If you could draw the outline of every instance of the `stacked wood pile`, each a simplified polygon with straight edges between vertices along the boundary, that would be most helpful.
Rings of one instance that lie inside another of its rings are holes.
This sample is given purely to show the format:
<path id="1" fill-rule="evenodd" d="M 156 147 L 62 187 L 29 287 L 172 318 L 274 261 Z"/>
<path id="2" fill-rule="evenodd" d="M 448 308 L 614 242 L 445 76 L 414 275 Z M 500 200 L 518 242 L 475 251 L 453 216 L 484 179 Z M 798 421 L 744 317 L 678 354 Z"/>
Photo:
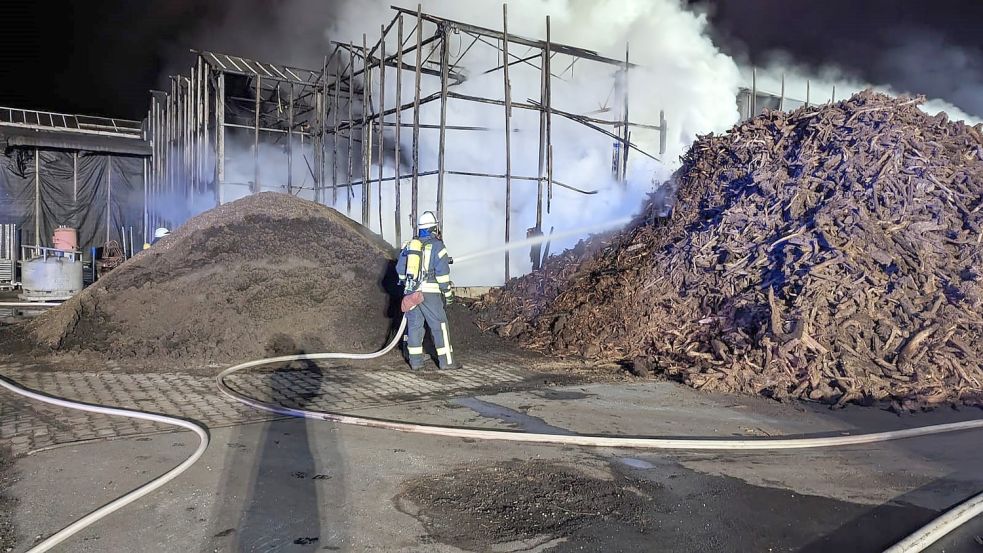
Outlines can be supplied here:
<path id="1" fill-rule="evenodd" d="M 867 91 L 840 103 L 788 112 L 771 112 L 745 122 L 722 135 L 701 137 L 683 159 L 683 165 L 667 185 L 677 190 L 675 209 L 668 220 L 659 219 L 657 202 L 651 202 L 625 231 L 550 260 L 542 270 L 513 281 L 478 304 L 484 324 L 533 348 L 620 362 L 659 372 L 704 390 L 762 394 L 780 399 L 801 398 L 840 404 L 886 401 L 907 410 L 946 403 L 983 404 L 983 137 L 981 129 L 919 111 L 919 99 L 893 98 Z"/>

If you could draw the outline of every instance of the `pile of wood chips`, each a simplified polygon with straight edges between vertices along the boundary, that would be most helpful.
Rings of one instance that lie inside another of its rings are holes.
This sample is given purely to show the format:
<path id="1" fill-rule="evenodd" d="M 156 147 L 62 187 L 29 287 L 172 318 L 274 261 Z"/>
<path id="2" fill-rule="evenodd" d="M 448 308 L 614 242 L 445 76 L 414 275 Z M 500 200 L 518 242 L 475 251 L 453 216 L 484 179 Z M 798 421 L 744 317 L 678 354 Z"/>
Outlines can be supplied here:
<path id="1" fill-rule="evenodd" d="M 683 165 L 667 185 L 677 191 L 671 217 L 660 218 L 661 203 L 653 199 L 627 229 L 613 236 L 598 237 L 548 261 L 542 270 L 512 281 L 477 304 L 484 325 L 531 348 L 620 362 L 667 375 L 703 390 L 761 394 L 779 399 L 801 398 L 838 404 L 889 401 L 900 411 L 949 403 L 983 405 L 983 136 L 980 128 L 923 113 L 917 107 L 922 99 L 894 98 L 865 90 L 847 101 L 790 112 L 770 112 L 740 124 L 721 136 L 702 136 L 683 159 Z"/>

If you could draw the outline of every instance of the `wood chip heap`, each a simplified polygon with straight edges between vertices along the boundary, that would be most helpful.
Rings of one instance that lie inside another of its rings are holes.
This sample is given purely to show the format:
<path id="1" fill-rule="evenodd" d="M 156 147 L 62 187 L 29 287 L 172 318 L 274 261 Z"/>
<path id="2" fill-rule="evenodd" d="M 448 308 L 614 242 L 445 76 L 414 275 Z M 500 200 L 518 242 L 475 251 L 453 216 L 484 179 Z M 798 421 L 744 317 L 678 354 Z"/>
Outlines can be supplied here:
<path id="1" fill-rule="evenodd" d="M 194 217 L 152 247 L 135 256 L 62 305 L 26 324 L 28 338 L 40 353 L 96 353 L 102 358 L 137 362 L 157 368 L 195 367 L 291 353 L 329 351 L 372 351 L 386 343 L 397 311 L 394 251 L 384 240 L 331 208 L 285 194 L 264 191 L 220 206 Z"/>
<path id="2" fill-rule="evenodd" d="M 615 361 L 662 373 L 703 390 L 761 394 L 779 399 L 800 398 L 839 404 L 891 401 L 895 408 L 907 410 L 947 403 L 983 404 L 983 136 L 980 128 L 923 113 L 917 106 L 923 99 L 893 98 L 866 90 L 845 101 L 790 112 L 770 112 L 742 123 L 723 135 L 701 137 L 683 159 L 683 165 L 667 185 L 677 192 L 670 218 L 659 218 L 663 206 L 654 197 L 628 228 L 613 237 L 597 238 L 549 261 L 542 270 L 512 281 L 479 302 L 483 324 L 532 348 Z"/>

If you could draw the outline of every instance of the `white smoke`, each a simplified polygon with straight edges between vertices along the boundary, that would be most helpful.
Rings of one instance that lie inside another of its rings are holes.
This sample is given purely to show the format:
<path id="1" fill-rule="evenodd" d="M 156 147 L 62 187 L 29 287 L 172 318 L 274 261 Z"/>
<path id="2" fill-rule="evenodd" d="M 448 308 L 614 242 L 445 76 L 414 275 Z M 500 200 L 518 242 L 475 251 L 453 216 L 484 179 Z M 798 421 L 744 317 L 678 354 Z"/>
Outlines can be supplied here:
<path id="1" fill-rule="evenodd" d="M 656 162 L 634 151 L 629 155 L 628 182 L 624 185 L 611 180 L 613 139 L 554 114 L 552 120 L 554 180 L 595 194 L 587 195 L 555 186 L 549 214 L 544 214 L 543 229 L 560 232 L 623 218 L 637 210 L 648 192 L 671 173 L 679 158 L 698 133 L 724 130 L 737 120 L 738 66 L 715 47 L 706 34 L 706 21 L 703 15 L 684 10 L 676 0 L 644 1 L 614 1 L 555 0 L 509 4 L 509 33 L 544 40 L 547 15 L 551 16 L 551 40 L 593 50 L 614 59 L 624 59 L 627 44 L 632 62 L 645 68 L 631 70 L 628 87 L 630 120 L 658 126 L 662 110 L 669 120 L 666 153 Z M 452 251 L 463 255 L 504 244 L 505 181 L 448 175 L 445 181 L 445 237 Z M 503 107 L 452 100 L 448 106 L 447 124 L 486 127 L 491 131 L 448 131 L 445 153 L 449 170 L 505 174 L 504 111 Z M 610 120 L 622 118 L 621 88 L 616 87 L 618 67 L 582 60 L 569 69 L 571 58 L 557 55 L 552 62 L 552 104 L 555 109 Z M 450 39 L 451 63 L 470 76 L 455 92 L 498 99 L 504 99 L 502 71 L 481 75 L 502 63 L 497 48 L 479 42 L 461 58 L 456 57 L 472 42 L 466 34 L 455 34 Z M 363 32 L 371 45 L 380 36 L 380 26 L 394 16 L 388 1 L 358 2 L 343 3 L 328 34 L 337 40 L 361 45 Z M 512 114 L 512 175 L 537 177 L 539 161 L 539 114 L 515 108 Z M 503 29 L 502 3 L 496 0 L 465 2 L 438 0 L 423 3 L 425 12 L 490 28 Z M 511 240 L 521 240 L 536 221 L 536 181 L 512 181 Z M 455 266 L 455 282 L 466 285 L 501 285 L 505 274 L 503 260 L 485 257 L 478 262 Z M 512 102 L 540 101 L 540 72 L 535 68 L 520 63 L 509 67 Z M 383 235 L 393 243 L 409 238 L 410 222 L 405 219 L 400 238 L 393 233 L 393 185 L 383 182 Z M 422 171 L 437 169 L 438 131 L 421 130 L 420 163 Z M 425 177 L 420 183 L 420 210 L 435 209 L 437 177 Z M 638 130 L 631 137 L 644 151 L 659 156 L 659 132 Z M 531 269 L 528 250 L 515 250 L 510 256 L 510 275 L 515 276 Z M 439 123 L 439 102 L 421 107 L 421 123 Z M 387 105 L 394 105 L 395 70 L 387 71 Z M 406 178 L 401 191 L 402 214 L 409 214 L 410 186 Z M 424 76 L 421 96 L 438 91 L 439 80 Z M 378 188 L 374 183 L 371 228 L 378 230 Z M 403 103 L 412 96 L 412 74 L 404 74 Z M 574 244 L 577 237 L 566 237 L 551 244 L 552 252 Z M 532 53 L 529 48 L 512 44 L 510 54 L 524 58 Z M 404 128 L 400 139 L 406 152 L 412 147 L 411 132 Z M 408 39 L 416 19 L 408 15 L 404 31 Z M 395 32 L 391 32 L 386 52 L 396 51 Z M 391 175 L 395 168 L 388 163 L 383 175 Z M 396 2 L 411 10 L 416 4 Z M 356 207 L 352 216 L 361 217 Z"/>
<path id="2" fill-rule="evenodd" d="M 795 101 L 804 101 L 808 95 L 811 104 L 826 103 L 833 99 L 839 101 L 867 88 L 895 96 L 912 93 L 889 85 L 866 82 L 847 75 L 834 66 L 817 69 L 805 68 L 786 55 L 774 53 L 765 66 L 756 69 L 756 83 L 759 91 L 777 95 L 781 94 L 781 83 L 784 75 L 786 97 L 794 100 L 792 105 L 798 105 Z M 951 120 L 961 120 L 971 124 L 983 123 L 983 118 L 966 112 L 945 99 L 930 97 L 919 109 L 932 116 L 944 111 Z M 743 67 L 740 76 L 749 88 L 752 79 L 750 67 Z"/>
<path id="3" fill-rule="evenodd" d="M 597 194 L 586 195 L 555 186 L 549 213 L 544 215 L 543 230 L 561 232 L 624 218 L 639 209 L 646 194 L 669 176 L 697 134 L 724 131 L 738 121 L 736 98 L 739 87 L 750 87 L 750 70 L 719 50 L 709 37 L 706 17 L 685 7 L 680 0 L 525 0 L 508 4 L 509 32 L 529 38 L 545 39 L 547 15 L 551 16 L 551 40 L 593 50 L 614 59 L 624 59 L 627 44 L 632 62 L 642 67 L 630 71 L 628 89 L 630 121 L 658 125 L 661 110 L 669 123 L 665 154 L 656 160 L 631 152 L 626 186 L 612 180 L 612 139 L 554 114 L 553 118 L 554 180 Z M 281 3 L 281 17 L 271 30 L 260 24 L 241 53 L 263 60 L 318 68 L 329 38 L 361 47 L 364 34 L 371 49 L 394 14 L 390 3 L 415 11 L 417 3 L 405 0 L 349 0 L 329 5 L 318 0 L 292 0 Z M 447 174 L 445 182 L 445 237 L 453 256 L 502 247 L 504 243 L 505 181 Z M 451 99 L 447 112 L 448 125 L 487 127 L 488 132 L 448 130 L 446 145 L 447 170 L 501 174 L 505 172 L 504 108 Z M 553 61 L 552 100 L 555 109 L 611 120 L 621 119 L 622 109 L 617 67 L 583 60 L 568 68 L 571 58 L 557 55 Z M 827 101 L 835 84 L 837 100 L 871 85 L 847 78 L 833 68 L 820 71 L 801 69 L 791 59 L 776 57 L 757 73 L 759 89 L 778 94 L 781 74 L 786 74 L 786 97 L 805 100 L 805 81 L 810 80 L 812 103 Z M 377 183 L 378 137 L 373 138 L 370 227 L 396 246 L 411 237 L 409 167 L 412 130 L 401 130 L 401 234 L 395 235 L 394 182 Z M 496 45 L 472 44 L 469 36 L 459 33 L 450 35 L 450 62 L 469 79 L 451 90 L 459 93 L 501 99 L 504 91 L 501 70 L 484 76 L 483 71 L 502 65 Z M 539 114 L 515 108 L 512 115 L 512 175 L 530 177 L 538 176 Z M 501 0 L 428 0 L 422 3 L 424 12 L 497 30 L 503 25 Z M 247 194 L 255 177 L 251 141 L 227 138 L 226 201 Z M 513 180 L 511 240 L 523 240 L 536 218 L 536 180 Z M 454 277 L 458 285 L 497 285 L 505 280 L 504 253 L 455 266 Z M 283 145 L 260 144 L 260 188 L 285 191 L 286 162 Z M 540 72 L 524 63 L 510 66 L 512 101 L 522 103 L 540 100 Z M 326 189 L 322 201 L 360 221 L 363 187 Z M 312 180 L 304 160 L 314 163 L 310 145 L 295 144 L 293 170 L 294 194 L 313 200 Z M 420 171 L 437 170 L 438 131 L 421 129 Z M 231 45 L 243 41 L 242 23 L 231 19 L 227 29 L 212 25 L 205 42 L 220 43 L 224 34 L 234 36 Z M 420 177 L 420 211 L 436 209 L 436 176 Z M 630 138 L 644 150 L 659 155 L 659 133 L 635 128 Z M 391 177 L 396 169 L 393 127 L 386 127 L 383 177 Z M 510 254 L 510 276 L 526 273 L 531 265 L 527 249 Z M 940 100 L 931 100 L 925 111 L 946 110 L 953 119 L 977 120 Z M 439 122 L 439 101 L 421 107 L 420 123 L 433 126 Z M 386 107 L 395 105 L 396 69 L 386 71 Z M 348 182 L 348 159 L 343 140 L 337 161 L 339 183 Z M 413 73 L 403 72 L 402 104 L 413 98 Z M 424 74 L 420 95 L 424 97 L 439 90 L 439 80 Z M 353 180 L 362 181 L 362 159 L 358 144 L 353 153 Z M 414 16 L 405 16 L 404 42 L 415 45 Z M 550 245 L 553 252 L 572 245 L 577 237 L 565 237 Z M 533 52 L 513 43 L 511 54 L 524 58 Z M 300 35 L 282 30 L 296 20 L 303 23 Z M 395 28 L 386 43 L 387 54 L 396 52 Z M 326 185 L 331 184 L 332 158 L 326 161 Z M 311 30 L 323 20 L 331 22 L 320 34 Z M 378 106 L 378 82 L 372 81 L 373 102 Z M 959 65 L 960 57 L 946 56 L 947 66 Z M 402 124 L 412 122 L 412 110 L 402 113 Z M 239 53 L 235 48 L 217 45 L 215 49 Z M 357 100 L 353 110 L 357 119 L 362 107 Z M 892 93 L 908 91 L 874 87 Z M 434 32 L 428 24 L 424 39 Z M 900 50 L 896 60 L 908 59 Z"/>

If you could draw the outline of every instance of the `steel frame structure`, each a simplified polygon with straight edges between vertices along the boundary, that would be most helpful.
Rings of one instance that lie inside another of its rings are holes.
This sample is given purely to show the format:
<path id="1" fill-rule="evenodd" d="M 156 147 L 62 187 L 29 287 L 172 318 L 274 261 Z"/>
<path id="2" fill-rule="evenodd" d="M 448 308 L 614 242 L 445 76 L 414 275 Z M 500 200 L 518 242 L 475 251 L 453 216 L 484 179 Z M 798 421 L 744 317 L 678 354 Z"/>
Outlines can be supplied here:
<path id="1" fill-rule="evenodd" d="M 750 87 L 739 87 L 738 98 L 738 106 L 742 121 L 760 114 L 765 104 L 776 104 L 779 111 L 785 111 L 787 100 L 801 105 L 807 108 L 817 104 L 812 97 L 812 84 L 810 79 L 806 80 L 805 100 L 801 100 L 786 95 L 786 83 L 785 74 L 780 75 L 780 90 L 777 94 L 759 89 L 757 81 L 757 68 L 752 66 Z M 836 87 L 834 83 L 831 87 L 829 100 L 819 100 L 818 105 L 836 102 Z"/>
<path id="2" fill-rule="evenodd" d="M 346 210 L 351 217 L 353 190 L 361 187 L 360 222 L 383 235 L 386 217 L 382 212 L 383 182 L 392 182 L 396 210 L 391 216 L 397 242 L 402 230 L 400 183 L 411 182 L 410 214 L 415 233 L 420 203 L 419 184 L 422 178 L 436 177 L 436 212 L 443 222 L 445 181 L 449 174 L 505 181 L 505 242 L 511 242 L 512 181 L 537 182 L 535 232 L 542 232 L 543 214 L 550 211 L 555 186 L 586 194 L 597 192 L 578 189 L 554 179 L 552 127 L 554 116 L 570 120 L 614 141 L 612 175 L 624 183 L 629 153 L 658 159 L 631 141 L 633 127 L 659 131 L 661 155 L 665 150 L 667 124 L 663 113 L 657 125 L 630 121 L 626 88 L 631 68 L 627 47 L 623 61 L 593 51 L 551 41 L 549 16 L 545 21 L 545 41 L 509 34 L 507 7 L 503 5 L 501 30 L 482 27 L 413 10 L 393 6 L 394 15 L 371 46 L 365 34 L 360 44 L 336 42 L 319 70 L 297 68 L 211 52 L 192 51 L 197 56 L 188 76 L 172 76 L 170 90 L 153 93 L 146 132 L 153 145 L 147 194 L 151 227 L 172 225 L 154 204 L 164 194 L 179 194 L 190 198 L 203 193 L 212 194 L 219 205 L 226 200 L 225 188 L 231 184 L 226 175 L 226 141 L 228 132 L 252 133 L 253 179 L 249 184 L 250 192 L 261 191 L 259 151 L 261 143 L 284 140 L 287 169 L 285 192 L 312 190 L 315 202 L 337 205 L 340 193 L 347 195 Z M 452 124 L 446 119 L 451 101 L 501 106 L 504 125 L 505 173 L 496 174 L 449 167 L 445 153 L 448 131 L 490 132 L 497 129 Z M 621 82 L 623 111 L 611 120 L 554 109 L 552 102 L 553 64 L 566 68 L 560 76 L 581 61 L 611 65 Z M 497 50 L 500 63 L 483 74 L 501 72 L 505 99 L 464 94 L 455 89 L 468 78 L 457 69 L 473 45 L 480 42 Z M 512 169 L 512 112 L 517 109 L 539 113 L 538 175 L 516 175 Z M 541 82 L 539 99 L 517 100 L 511 97 L 510 68 L 521 63 L 538 69 Z M 395 174 L 384 177 L 383 160 L 388 136 L 396 160 L 401 160 L 401 130 L 412 132 L 411 163 L 395 163 Z M 438 131 L 437 167 L 420 166 L 420 131 Z M 293 182 L 297 140 L 305 153 L 309 144 L 312 162 L 304 155 L 313 183 L 311 188 Z M 439 124 L 422 124 L 419 118 L 422 105 L 439 102 Z M 452 61 L 448 45 L 451 34 L 465 36 L 471 45 Z M 395 70 L 396 98 L 386 98 L 387 68 Z M 439 79 L 439 88 L 431 94 L 421 95 L 423 77 Z M 373 188 L 379 208 L 378 228 L 372 228 Z M 505 253 L 505 278 L 509 279 L 509 254 Z M 516 46 L 527 50 L 521 55 L 515 54 Z"/>

